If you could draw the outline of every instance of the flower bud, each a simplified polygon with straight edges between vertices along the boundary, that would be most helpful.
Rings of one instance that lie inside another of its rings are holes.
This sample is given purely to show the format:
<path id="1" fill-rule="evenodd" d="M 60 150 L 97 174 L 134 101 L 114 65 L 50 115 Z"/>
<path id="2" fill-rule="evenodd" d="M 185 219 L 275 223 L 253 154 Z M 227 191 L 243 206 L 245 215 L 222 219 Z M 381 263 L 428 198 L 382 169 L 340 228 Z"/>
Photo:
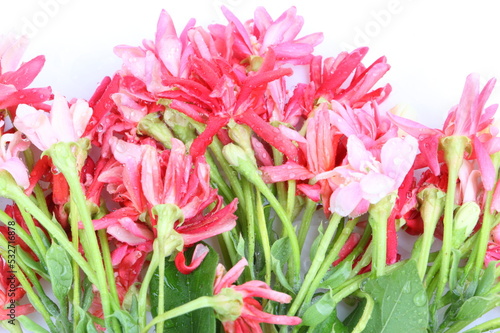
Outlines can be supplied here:
<path id="1" fill-rule="evenodd" d="M 480 206 L 476 203 L 471 201 L 465 203 L 457 209 L 454 219 L 454 226 L 452 246 L 455 248 L 458 248 L 472 232 L 478 221 L 481 211 Z"/>
<path id="2" fill-rule="evenodd" d="M 217 316 L 221 322 L 234 321 L 240 317 L 243 307 L 243 299 L 242 294 L 236 291 L 231 288 L 223 288 L 218 294 L 213 296 L 212 301 L 212 307 L 216 313 Z"/>
<path id="3" fill-rule="evenodd" d="M 157 113 L 151 113 L 142 118 L 139 122 L 137 126 L 138 132 L 143 135 L 147 135 L 153 138 L 163 144 L 166 148 L 171 149 L 171 139 L 174 137 L 171 131 L 162 119 L 160 113 L 156 112 Z"/>

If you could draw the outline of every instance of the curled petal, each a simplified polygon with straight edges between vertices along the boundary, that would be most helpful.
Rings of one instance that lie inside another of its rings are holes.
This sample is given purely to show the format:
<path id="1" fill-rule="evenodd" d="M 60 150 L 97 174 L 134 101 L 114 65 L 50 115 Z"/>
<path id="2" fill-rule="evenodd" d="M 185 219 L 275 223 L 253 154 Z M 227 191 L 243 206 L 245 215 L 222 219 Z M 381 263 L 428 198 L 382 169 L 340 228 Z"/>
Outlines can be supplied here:
<path id="1" fill-rule="evenodd" d="M 178 253 L 175 258 L 175 264 L 178 270 L 183 274 L 189 274 L 195 270 L 201 264 L 203 260 L 209 252 L 209 248 L 202 244 L 197 244 L 194 251 L 190 264 L 186 265 L 184 250 Z"/>

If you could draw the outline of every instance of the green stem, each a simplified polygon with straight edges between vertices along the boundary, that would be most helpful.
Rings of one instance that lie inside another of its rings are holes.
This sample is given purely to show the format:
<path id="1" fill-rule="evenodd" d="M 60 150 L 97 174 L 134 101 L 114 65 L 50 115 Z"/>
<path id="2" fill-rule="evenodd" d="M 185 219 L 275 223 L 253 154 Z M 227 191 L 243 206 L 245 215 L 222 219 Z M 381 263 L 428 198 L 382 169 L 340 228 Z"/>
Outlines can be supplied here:
<path id="1" fill-rule="evenodd" d="M 39 233 L 31 215 L 27 213 L 24 209 L 19 209 L 28 229 L 31 237 L 35 243 L 36 247 L 32 249 L 37 255 L 41 262 L 44 263 L 45 261 L 45 257 L 47 249 Z"/>
<path id="2" fill-rule="evenodd" d="M 469 333 L 476 332 L 485 332 L 496 329 L 500 328 L 500 318 L 495 318 L 476 326 L 472 329 L 464 332 L 465 333 L 471 332 Z"/>
<path id="3" fill-rule="evenodd" d="M 476 242 L 475 249 L 474 249 L 476 254 L 475 258 L 474 277 L 475 280 L 479 279 L 480 274 L 483 267 L 491 232 L 493 219 L 494 219 L 493 214 L 491 214 L 491 205 L 493 197 L 493 190 L 487 192 L 486 200 L 483 211 L 483 215 L 482 224 L 479 232 L 479 237 Z"/>
<path id="4" fill-rule="evenodd" d="M 91 266 L 73 246 L 60 226 L 54 224 L 54 222 L 45 215 L 17 185 L 10 175 L 4 171 L 0 171 L 0 195 L 4 197 L 12 200 L 22 209 L 24 209 L 36 219 L 49 233 L 53 238 L 57 240 L 58 244 L 62 246 L 78 264 L 89 278 L 91 282 L 97 285 L 96 276 Z"/>
<path id="5" fill-rule="evenodd" d="M 154 275 L 155 271 L 159 264 L 159 258 L 153 254 L 147 270 L 140 287 L 138 298 L 138 303 L 139 327 L 146 327 L 146 316 L 147 300 L 147 296 L 148 288 Z"/>
<path id="6" fill-rule="evenodd" d="M 443 241 L 440 253 L 441 254 L 441 266 L 439 272 L 439 281 L 437 287 L 437 292 L 435 296 L 435 300 L 431 309 L 431 313 L 435 313 L 437 304 L 439 304 L 445 288 L 449 276 L 451 257 L 452 243 L 454 224 L 454 204 L 456 188 L 456 184 L 458 177 L 458 172 L 462 164 L 466 146 L 468 142 L 468 138 L 459 136 L 452 136 L 441 139 L 441 144 L 444 148 L 445 161 L 448 167 L 448 180 L 445 203 L 443 225 Z"/>
<path id="7" fill-rule="evenodd" d="M 99 239 L 100 247 L 102 252 L 106 275 L 109 287 L 109 291 L 111 295 L 111 300 L 115 301 L 119 301 L 119 298 L 116 284 L 115 279 L 113 267 L 111 259 L 111 253 L 107 237 L 106 230 L 102 229 L 97 231 Z M 118 308 L 121 305 L 118 303 L 113 305 Z"/>
<path id="8" fill-rule="evenodd" d="M 374 308 L 374 300 L 369 294 L 360 291 L 356 293 L 357 296 L 362 297 L 366 299 L 366 303 L 361 317 L 355 327 L 353 328 L 352 333 L 362 333 L 365 328 L 370 318 Z"/>
<path id="9" fill-rule="evenodd" d="M 30 234 L 29 234 L 16 222 L 8 215 L 2 210 L 0 210 L 0 222 L 4 223 L 6 225 L 10 225 L 13 221 L 14 223 L 13 228 L 15 229 L 16 235 L 20 237 L 22 241 L 24 241 L 29 248 L 32 249 L 36 249 L 36 246 Z"/>
<path id="10" fill-rule="evenodd" d="M 374 243 L 370 242 L 363 254 L 361 258 L 358 262 L 354 267 L 350 275 L 350 279 L 357 275 L 360 271 L 371 263 L 372 259 L 372 252 L 373 244 Z"/>
<path id="11" fill-rule="evenodd" d="M 164 280 L 165 272 L 165 258 L 166 257 L 162 256 L 159 259 L 159 266 L 158 268 L 159 272 L 158 295 L 158 301 L 157 310 L 158 316 L 160 316 L 165 313 L 164 305 L 165 303 L 165 284 L 163 278 Z M 156 332 L 163 332 L 164 322 L 165 321 L 159 321 L 156 325 Z"/>
<path id="12" fill-rule="evenodd" d="M 208 152 L 205 156 L 207 163 L 210 167 L 210 179 L 215 185 L 219 192 L 224 198 L 227 204 L 232 201 L 235 196 L 231 188 L 227 185 L 219 171 L 219 168 L 214 160 Z"/>
<path id="13" fill-rule="evenodd" d="M 76 331 L 77 324 L 80 320 L 80 314 L 78 310 L 80 307 L 80 268 L 76 261 L 72 260 L 73 278 L 73 301 L 72 299 L 73 307 L 73 330 Z M 79 235 L 78 220 L 79 222 L 78 213 L 74 201 L 70 199 L 70 217 L 69 215 L 71 229 L 72 241 L 74 247 L 77 252 L 79 249 Z"/>
<path id="14" fill-rule="evenodd" d="M 70 190 L 71 200 L 74 200 L 78 212 L 83 226 L 83 233 L 87 241 L 82 243 L 86 255 L 91 263 L 95 272 L 97 281 L 96 285 L 100 293 L 104 318 L 106 323 L 106 327 L 116 327 L 116 320 L 111 320 L 111 316 L 114 311 L 112 304 L 119 304 L 119 300 L 112 300 L 109 291 L 103 259 L 92 220 L 88 210 L 86 198 L 81 185 L 78 172 L 77 162 L 72 149 L 77 145 L 60 142 L 52 145 L 49 152 L 53 163 L 64 176 L 69 186 Z"/>
<path id="15" fill-rule="evenodd" d="M 140 327 L 145 327 L 146 323 L 146 314 L 147 294 L 149 286 L 156 270 L 159 266 L 159 274 L 159 286 L 157 312 L 159 316 L 164 312 L 164 285 L 163 280 L 164 276 L 165 260 L 166 256 L 170 256 L 175 250 L 182 249 L 183 244 L 182 237 L 175 232 L 174 228 L 174 223 L 179 220 L 183 221 L 183 214 L 178 206 L 171 204 L 161 204 L 153 207 L 153 212 L 158 218 L 156 227 L 157 229 L 157 237 L 154 241 L 153 246 L 153 254 L 150 263 L 143 280 L 139 291 L 138 302 L 139 323 Z"/>
<path id="16" fill-rule="evenodd" d="M 234 192 L 236 196 L 239 200 L 239 205 L 243 206 L 245 205 L 244 200 L 243 190 L 239 179 L 234 169 L 232 169 L 223 155 L 222 150 L 222 144 L 218 138 L 214 136 L 214 141 L 209 146 L 214 155 L 217 162 L 221 167 L 229 182 L 231 188 Z"/>
<path id="17" fill-rule="evenodd" d="M 250 281 L 255 279 L 254 265 L 255 247 L 255 228 L 254 201 L 254 197 L 253 193 L 252 186 L 248 181 L 243 181 L 243 190 L 245 197 L 246 208 L 245 208 L 247 219 L 247 237 L 246 241 L 247 245 L 247 256 L 248 266 L 250 273 Z"/>
<path id="18" fill-rule="evenodd" d="M 387 223 L 394 205 L 396 196 L 393 194 L 389 194 L 377 203 L 371 206 L 369 210 L 369 216 L 368 220 L 371 227 L 373 236 L 372 241 L 373 245 L 372 264 L 372 271 L 376 277 L 384 276 L 387 257 Z"/>
<path id="19" fill-rule="evenodd" d="M 189 302 L 168 311 L 164 312 L 160 315 L 156 316 L 150 323 L 141 330 L 141 333 L 147 333 L 153 326 L 168 320 L 185 314 L 196 310 L 212 306 L 212 298 L 208 296 L 203 296 Z M 156 330 L 160 333 L 161 331 Z"/>
<path id="20" fill-rule="evenodd" d="M 256 190 L 256 213 L 257 223 L 261 240 L 263 251 L 265 263 L 265 276 L 264 280 L 269 286 L 271 283 L 271 273 L 272 269 L 271 254 L 271 249 L 269 236 L 265 217 L 264 208 L 260 192 Z"/>
<path id="21" fill-rule="evenodd" d="M 52 333 L 58 331 L 52 321 L 50 313 L 47 310 L 38 296 L 33 289 L 30 282 L 26 278 L 26 277 L 18 265 L 14 261 L 14 269 L 11 270 L 16 277 L 26 293 L 28 297 L 30 302 L 37 311 L 41 314 L 48 326 Z M 7 255 L 4 250 L 0 249 L 0 254 L 5 258 Z M 1 247 L 3 247 L 7 244 L 0 244 Z M 3 243 L 4 238 L 1 242 Z"/>
<path id="22" fill-rule="evenodd" d="M 341 220 L 341 216 L 337 214 L 333 214 L 330 220 L 323 236 L 321 239 L 317 249 L 312 263 L 306 275 L 303 283 L 288 312 L 287 315 L 291 316 L 295 315 L 303 303 L 304 300 L 310 289 L 312 289 L 313 283 L 320 268 L 324 261 L 330 244 L 332 239 L 336 232 L 340 221 Z"/>
<path id="23" fill-rule="evenodd" d="M 286 207 L 286 203 L 287 203 L 286 199 L 287 197 L 285 183 L 283 182 L 279 182 L 275 184 L 276 186 L 277 194 L 277 198 L 279 202 L 282 207 Z M 272 147 L 273 159 L 275 167 L 283 164 L 283 154 L 279 151 L 276 148 Z"/>
<path id="24" fill-rule="evenodd" d="M 307 295 L 305 299 L 305 304 L 308 304 L 312 299 L 314 293 L 321 283 L 321 282 L 328 271 L 332 266 L 334 261 L 336 260 L 341 249 L 344 245 L 358 222 L 357 218 L 348 221 L 342 231 L 339 237 L 335 242 L 329 251 L 313 281 L 308 291 Z"/>
<path id="25" fill-rule="evenodd" d="M 415 248 L 414 254 L 416 255 L 417 269 L 421 280 L 423 280 L 428 267 L 429 255 L 432 244 L 434 240 L 434 234 L 436 226 L 442 215 L 444 206 L 444 198 L 445 196 L 443 192 L 434 188 L 424 189 L 419 195 L 423 198 L 420 210 L 424 225 L 424 229 L 419 246 L 419 247 L 415 244 L 419 249 Z"/>
<path id="26" fill-rule="evenodd" d="M 309 231 L 310 225 L 318 204 L 314 201 L 308 198 L 307 197 L 305 207 L 301 221 L 301 223 L 298 234 L 298 240 L 300 248 L 301 251 Z"/>
<path id="27" fill-rule="evenodd" d="M 287 196 L 286 211 L 288 216 L 290 220 L 294 220 L 294 214 L 296 198 L 296 181 L 294 180 L 290 180 L 286 183 L 288 183 L 287 192 Z"/>

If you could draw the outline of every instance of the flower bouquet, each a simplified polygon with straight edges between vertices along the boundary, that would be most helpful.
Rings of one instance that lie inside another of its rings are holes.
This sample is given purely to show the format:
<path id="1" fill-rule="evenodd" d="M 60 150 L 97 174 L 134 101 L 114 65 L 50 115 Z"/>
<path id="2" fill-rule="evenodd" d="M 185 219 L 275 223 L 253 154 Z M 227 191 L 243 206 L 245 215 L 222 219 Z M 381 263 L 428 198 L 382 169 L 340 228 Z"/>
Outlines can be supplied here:
<path id="1" fill-rule="evenodd" d="M 115 46 L 114 53 L 122 59 L 122 68 L 102 81 L 90 99 L 67 99 L 50 87 L 29 87 L 46 62 L 43 55 L 22 63 L 26 39 L 0 38 L 0 108 L 1 112 L 0 196 L 9 201 L 0 213 L 0 326 L 12 332 L 212 332 L 458 332 L 500 304 L 499 268 L 500 252 L 500 187 L 498 181 L 500 141 L 492 121 L 498 107 L 487 102 L 496 80 L 491 79 L 482 87 L 477 74 L 467 76 L 459 104 L 452 107 L 441 129 L 430 128 L 404 116 L 399 108 L 385 105 L 392 86 L 377 84 L 390 67 L 383 56 L 370 64 L 363 63 L 367 47 L 323 58 L 313 52 L 324 36 L 320 33 L 299 37 L 303 21 L 293 7 L 274 20 L 263 7 L 256 10 L 253 19 L 243 22 L 225 7 L 221 9 L 228 23 L 200 27 L 192 20 L 178 33 L 168 12 L 161 11 L 154 40 L 145 40 L 142 46 Z M 412 252 L 402 256 L 397 243 L 404 233 L 416 236 Z M 500 327 L 500 319 L 494 318 L 468 331 L 479 332 Z"/>

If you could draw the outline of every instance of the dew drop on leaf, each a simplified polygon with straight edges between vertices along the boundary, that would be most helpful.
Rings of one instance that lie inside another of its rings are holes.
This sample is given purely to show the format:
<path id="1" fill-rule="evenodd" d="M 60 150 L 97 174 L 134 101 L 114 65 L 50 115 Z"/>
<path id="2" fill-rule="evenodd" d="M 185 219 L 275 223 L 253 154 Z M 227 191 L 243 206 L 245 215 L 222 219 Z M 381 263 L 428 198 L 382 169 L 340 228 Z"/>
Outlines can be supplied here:
<path id="1" fill-rule="evenodd" d="M 427 300 L 426 297 L 425 292 L 419 292 L 414 296 L 413 301 L 414 304 L 419 307 L 424 306 L 427 304 Z"/>

